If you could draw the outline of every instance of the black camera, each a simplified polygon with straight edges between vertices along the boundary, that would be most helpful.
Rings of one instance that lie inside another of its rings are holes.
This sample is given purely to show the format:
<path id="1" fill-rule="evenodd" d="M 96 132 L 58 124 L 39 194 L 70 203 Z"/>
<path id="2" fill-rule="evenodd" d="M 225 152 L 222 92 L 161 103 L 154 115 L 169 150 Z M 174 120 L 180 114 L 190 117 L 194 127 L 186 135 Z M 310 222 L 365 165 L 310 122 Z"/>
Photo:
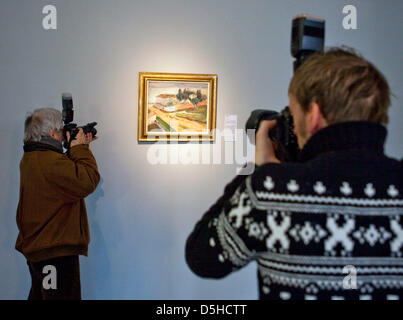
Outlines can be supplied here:
<path id="1" fill-rule="evenodd" d="M 293 119 L 288 106 L 279 113 L 275 111 L 263 109 L 254 110 L 247 121 L 245 127 L 246 130 L 253 129 L 257 132 L 261 120 L 276 120 L 276 126 L 269 131 L 269 136 L 271 140 L 277 143 L 276 157 L 283 162 L 289 162 L 296 161 L 299 153 L 297 138 L 293 132 Z M 296 59 L 293 64 L 294 73 L 302 63 L 313 53 L 317 51 L 322 51 L 324 47 L 324 43 L 325 21 L 321 18 L 308 15 L 297 15 L 292 21 L 291 44 L 291 55 Z"/>
<path id="2" fill-rule="evenodd" d="M 70 147 L 70 142 L 75 138 L 78 133 L 80 128 L 82 128 L 85 134 L 92 133 L 92 136 L 95 137 L 97 133 L 95 127 L 97 124 L 97 122 L 91 122 L 84 126 L 78 127 L 77 124 L 73 123 L 74 114 L 73 105 L 72 95 L 69 93 L 62 93 L 62 108 L 63 106 L 62 115 L 62 119 L 64 124 L 63 133 L 64 141 L 63 145 L 68 151 Z M 67 131 L 70 135 L 70 140 L 67 142 Z"/>
<path id="3" fill-rule="evenodd" d="M 256 133 L 262 120 L 277 120 L 276 126 L 269 131 L 269 136 L 272 141 L 277 143 L 276 157 L 283 162 L 287 162 L 296 161 L 298 154 L 298 145 L 297 138 L 293 132 L 294 129 L 292 116 L 288 106 L 279 113 L 278 112 L 264 109 L 258 109 L 253 111 L 246 123 L 246 129 L 255 129 L 255 133 Z"/>

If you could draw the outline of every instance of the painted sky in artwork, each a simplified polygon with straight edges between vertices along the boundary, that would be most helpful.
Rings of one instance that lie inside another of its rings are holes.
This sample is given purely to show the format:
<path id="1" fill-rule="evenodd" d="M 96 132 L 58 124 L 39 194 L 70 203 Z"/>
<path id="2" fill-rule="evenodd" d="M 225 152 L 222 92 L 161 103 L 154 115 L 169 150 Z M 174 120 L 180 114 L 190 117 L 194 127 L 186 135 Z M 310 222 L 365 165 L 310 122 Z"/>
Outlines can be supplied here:
<path id="1" fill-rule="evenodd" d="M 182 89 L 188 88 L 194 90 L 201 89 L 202 93 L 207 95 L 209 86 L 209 83 L 201 82 L 185 82 L 163 81 L 147 81 L 148 89 L 148 104 L 152 104 L 155 103 L 155 97 L 162 93 L 169 94 L 178 94 L 178 89 Z"/>

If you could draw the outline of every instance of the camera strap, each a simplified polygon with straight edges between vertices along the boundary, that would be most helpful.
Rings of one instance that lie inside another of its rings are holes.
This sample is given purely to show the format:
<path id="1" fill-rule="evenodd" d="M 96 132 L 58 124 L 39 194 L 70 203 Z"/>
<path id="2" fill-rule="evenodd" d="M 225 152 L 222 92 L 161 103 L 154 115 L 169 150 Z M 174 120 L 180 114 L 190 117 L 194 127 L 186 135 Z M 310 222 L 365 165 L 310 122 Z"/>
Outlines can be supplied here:
<path id="1" fill-rule="evenodd" d="M 79 131 L 77 128 L 74 128 L 74 129 L 70 131 L 70 138 L 67 144 L 66 149 L 66 155 L 69 156 L 71 141 L 74 140 L 77 135 Z"/>

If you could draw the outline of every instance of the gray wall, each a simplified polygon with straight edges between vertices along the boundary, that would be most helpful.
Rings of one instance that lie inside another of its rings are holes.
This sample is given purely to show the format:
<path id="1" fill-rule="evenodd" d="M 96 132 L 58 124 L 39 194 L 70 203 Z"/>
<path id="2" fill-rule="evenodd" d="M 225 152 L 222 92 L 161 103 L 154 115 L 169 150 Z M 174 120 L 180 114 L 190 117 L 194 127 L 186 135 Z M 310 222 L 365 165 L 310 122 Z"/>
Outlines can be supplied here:
<path id="1" fill-rule="evenodd" d="M 403 87 L 401 61 L 402 1 L 381 1 L 369 0 L 352 1 L 326 0 L 130 0 L 59 0 L 55 1 L 25 0 L 0 0 L 0 95 L 1 99 L 0 138 L 1 153 L 0 166 L 0 299 L 26 299 L 30 283 L 24 257 L 13 249 L 17 233 L 15 213 L 18 201 L 19 161 L 22 155 L 23 123 L 26 112 L 42 106 L 60 107 L 61 92 L 72 92 L 76 103 L 76 117 L 82 123 L 94 120 L 99 122 L 100 139 L 92 146 L 103 179 L 96 192 L 87 198 L 92 240 L 88 258 L 81 258 L 83 298 L 95 299 L 257 299 L 256 268 L 254 264 L 220 281 L 200 279 L 191 273 L 184 262 L 184 243 L 194 224 L 222 192 L 224 186 L 234 175 L 236 165 L 152 165 L 147 162 L 147 151 L 151 146 L 137 144 L 137 126 L 138 72 L 218 73 L 217 127 L 222 130 L 226 114 L 238 114 L 238 126 L 242 127 L 251 110 L 258 106 L 267 106 L 278 110 L 287 104 L 287 88 L 292 72 L 289 48 L 291 18 L 298 13 L 310 13 L 324 17 L 327 23 L 326 42 L 327 46 L 345 44 L 356 48 L 384 72 L 395 94 L 390 111 L 389 133 L 386 148 L 387 154 L 400 159 L 403 155 L 401 141 L 403 137 L 401 100 Z M 45 31 L 42 27 L 42 6 L 54 3 L 58 10 L 58 31 Z M 342 29 L 342 7 L 352 3 L 358 8 L 358 30 Z"/>

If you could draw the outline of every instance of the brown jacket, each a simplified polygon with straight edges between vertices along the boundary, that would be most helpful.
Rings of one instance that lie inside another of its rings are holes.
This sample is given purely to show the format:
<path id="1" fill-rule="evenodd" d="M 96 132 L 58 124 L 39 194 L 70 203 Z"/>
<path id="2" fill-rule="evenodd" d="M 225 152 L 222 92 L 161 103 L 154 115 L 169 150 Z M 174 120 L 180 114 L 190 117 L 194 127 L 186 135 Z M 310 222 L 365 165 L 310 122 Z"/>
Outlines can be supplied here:
<path id="1" fill-rule="evenodd" d="M 17 212 L 17 222 L 19 233 L 16 244 L 16 249 L 22 253 L 29 261 L 35 262 L 62 256 L 75 255 L 87 255 L 90 238 L 86 209 L 84 198 L 95 190 L 100 180 L 96 161 L 88 145 L 78 145 L 71 148 L 69 157 L 50 146 L 37 143 L 26 149 L 20 164 L 20 194 Z"/>

